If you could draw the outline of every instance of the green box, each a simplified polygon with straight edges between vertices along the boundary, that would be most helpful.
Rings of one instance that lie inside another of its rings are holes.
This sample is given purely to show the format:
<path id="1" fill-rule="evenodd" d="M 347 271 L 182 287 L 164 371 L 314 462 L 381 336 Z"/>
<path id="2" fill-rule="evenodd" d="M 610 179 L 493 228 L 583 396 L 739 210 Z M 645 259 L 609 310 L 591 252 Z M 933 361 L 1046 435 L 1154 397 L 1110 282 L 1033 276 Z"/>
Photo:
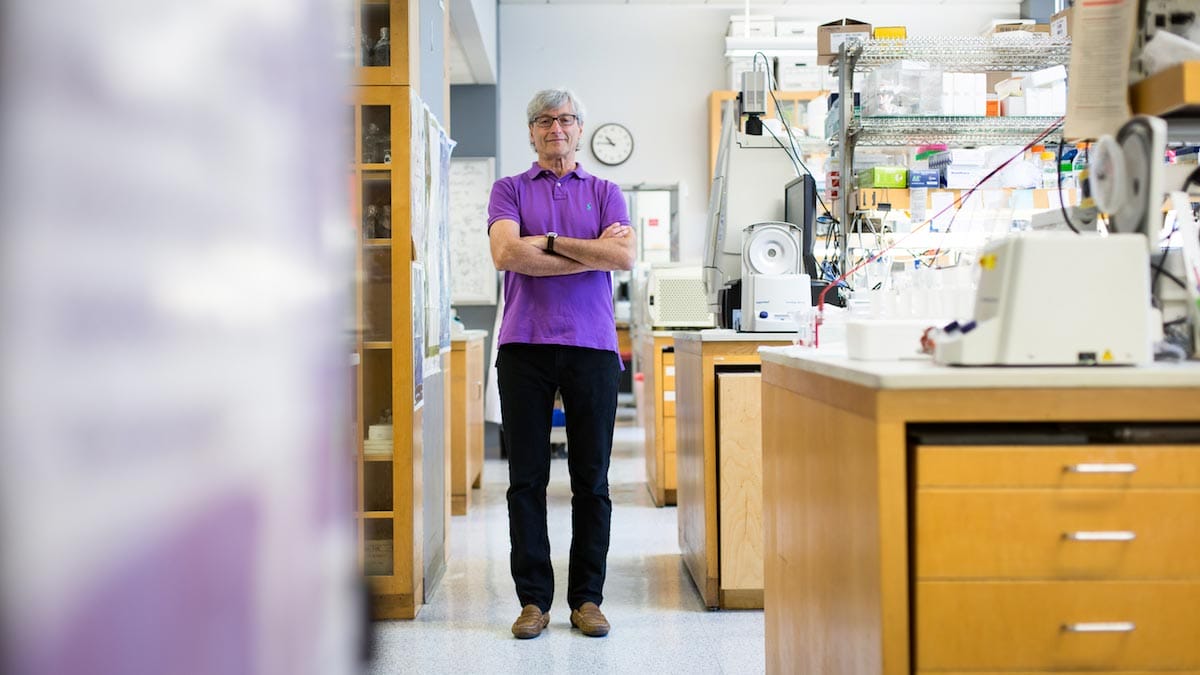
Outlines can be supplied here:
<path id="1" fill-rule="evenodd" d="M 879 166 L 863 170 L 858 173 L 858 188 L 907 188 L 907 168 L 897 166 Z"/>

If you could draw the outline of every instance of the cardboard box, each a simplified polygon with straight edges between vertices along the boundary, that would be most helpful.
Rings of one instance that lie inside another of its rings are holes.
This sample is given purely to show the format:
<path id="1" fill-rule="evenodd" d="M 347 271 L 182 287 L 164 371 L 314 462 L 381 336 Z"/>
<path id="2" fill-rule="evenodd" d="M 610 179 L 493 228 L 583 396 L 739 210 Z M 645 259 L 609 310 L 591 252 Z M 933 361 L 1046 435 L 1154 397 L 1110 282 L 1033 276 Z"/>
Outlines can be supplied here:
<path id="1" fill-rule="evenodd" d="M 1200 114 L 1200 61 L 1190 61 L 1169 68 L 1138 82 L 1130 88 L 1130 98 L 1134 114 L 1153 115 L 1180 114 L 1195 115 Z"/>
<path id="2" fill-rule="evenodd" d="M 986 73 L 985 72 L 986 93 L 998 93 L 996 89 L 997 84 L 1005 80 L 1010 79 L 1014 75 L 1010 72 L 1004 71 L 991 71 Z"/>
<path id="3" fill-rule="evenodd" d="M 840 46 L 848 39 L 853 38 L 863 40 L 869 39 L 873 27 L 868 23 L 849 18 L 845 18 L 817 26 L 817 45 L 818 57 L 817 61 L 819 65 L 830 65 L 838 55 Z"/>
<path id="4" fill-rule="evenodd" d="M 907 186 L 907 168 L 898 166 L 878 166 L 863 170 L 858 173 L 858 187 L 863 188 L 903 188 Z"/>
<path id="5" fill-rule="evenodd" d="M 910 206 L 910 194 L 907 189 L 876 189 L 868 188 L 854 191 L 855 210 L 868 210 L 877 209 L 880 204 L 890 204 L 892 209 L 907 210 Z"/>
<path id="6" fill-rule="evenodd" d="M 1005 18 L 990 19 L 981 34 L 986 36 L 993 34 L 999 26 L 1026 25 L 1031 25 L 1037 22 L 1033 19 Z"/>
<path id="7" fill-rule="evenodd" d="M 1037 24 L 1031 19 L 996 19 L 991 21 L 988 27 L 984 30 L 983 35 L 986 37 L 991 37 L 999 34 L 1020 31 L 1050 34 L 1050 24 Z"/>
<path id="8" fill-rule="evenodd" d="M 1057 13 L 1052 16 L 1050 20 L 1050 37 L 1059 38 L 1069 37 L 1072 33 L 1072 28 L 1074 19 L 1073 14 L 1073 8 L 1067 8 L 1066 10 Z"/>

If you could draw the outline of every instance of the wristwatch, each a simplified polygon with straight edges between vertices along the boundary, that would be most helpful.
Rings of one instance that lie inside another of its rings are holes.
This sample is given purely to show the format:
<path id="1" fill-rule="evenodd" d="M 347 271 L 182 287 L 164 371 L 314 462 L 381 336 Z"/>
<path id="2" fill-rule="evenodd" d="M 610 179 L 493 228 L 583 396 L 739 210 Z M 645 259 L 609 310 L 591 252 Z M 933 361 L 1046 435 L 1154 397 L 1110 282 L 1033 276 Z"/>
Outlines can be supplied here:
<path id="1" fill-rule="evenodd" d="M 554 254 L 554 244 L 558 234 L 552 231 L 546 234 L 546 249 L 547 253 Z"/>

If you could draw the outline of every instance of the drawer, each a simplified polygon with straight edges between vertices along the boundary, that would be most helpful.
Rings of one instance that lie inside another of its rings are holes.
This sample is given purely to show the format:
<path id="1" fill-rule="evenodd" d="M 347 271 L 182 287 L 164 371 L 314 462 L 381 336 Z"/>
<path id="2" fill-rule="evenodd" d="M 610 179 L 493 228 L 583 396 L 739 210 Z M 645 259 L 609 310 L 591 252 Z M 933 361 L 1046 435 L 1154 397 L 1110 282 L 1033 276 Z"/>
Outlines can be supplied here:
<path id="1" fill-rule="evenodd" d="M 918 582 L 915 591 L 915 658 L 917 670 L 1077 670 L 1193 669 L 1200 667 L 1200 582 Z"/>
<path id="2" fill-rule="evenodd" d="M 1200 580 L 1200 490 L 970 490 L 926 489 L 916 492 L 915 573 L 918 578 L 1002 579 L 1120 579 L 1143 578 Z"/>
<path id="3" fill-rule="evenodd" d="M 1088 446 L 919 446 L 916 455 L 916 480 L 918 487 L 1053 487 L 1057 488 L 1148 487 L 1185 487 L 1200 488 L 1200 446 L 1190 445 L 1168 446 L 1092 445 Z"/>

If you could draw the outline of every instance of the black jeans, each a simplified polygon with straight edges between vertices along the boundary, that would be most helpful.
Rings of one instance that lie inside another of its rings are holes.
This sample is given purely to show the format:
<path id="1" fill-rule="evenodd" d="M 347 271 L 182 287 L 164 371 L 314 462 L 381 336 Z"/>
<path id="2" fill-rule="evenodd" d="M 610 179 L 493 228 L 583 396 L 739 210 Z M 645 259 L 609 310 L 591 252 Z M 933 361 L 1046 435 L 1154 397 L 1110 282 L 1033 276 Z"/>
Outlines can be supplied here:
<path id="1" fill-rule="evenodd" d="M 572 539 L 569 562 L 568 603 L 573 610 L 588 601 L 601 605 L 610 537 L 611 507 L 608 479 L 620 368 L 617 353 L 592 349 L 550 345 L 507 344 L 500 347 L 497 364 L 503 426 L 508 452 L 510 486 L 507 493 L 511 546 L 511 568 L 520 604 L 535 604 L 544 612 L 549 610 L 555 592 L 547 525 L 546 490 L 549 480 L 551 459 L 550 436 L 555 392 L 561 392 L 566 420 L 568 463 L 572 493 Z"/>

